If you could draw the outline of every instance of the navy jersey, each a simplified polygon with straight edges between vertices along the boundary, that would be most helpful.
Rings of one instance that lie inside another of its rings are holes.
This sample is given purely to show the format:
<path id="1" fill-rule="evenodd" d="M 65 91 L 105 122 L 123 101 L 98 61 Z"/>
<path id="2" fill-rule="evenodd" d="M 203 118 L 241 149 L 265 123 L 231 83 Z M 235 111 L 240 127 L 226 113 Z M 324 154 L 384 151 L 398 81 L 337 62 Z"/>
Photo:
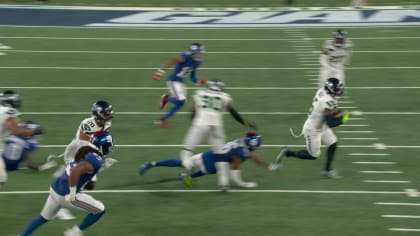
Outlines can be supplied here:
<path id="1" fill-rule="evenodd" d="M 232 156 L 239 156 L 242 161 L 243 162 L 249 159 L 250 153 L 250 152 L 246 146 L 242 139 L 238 139 L 225 144 L 223 147 L 224 152 L 223 155 L 227 157 L 230 163 L 231 161 L 232 163 Z M 203 163 L 206 170 L 208 174 L 212 174 L 216 173 L 215 160 L 214 156 L 212 151 L 207 151 L 202 154 Z"/>
<path id="2" fill-rule="evenodd" d="M 91 180 L 93 176 L 97 174 L 97 173 L 101 168 L 104 162 L 104 160 L 98 155 L 96 153 L 90 152 L 79 162 L 83 162 L 85 161 L 90 163 L 94 167 L 94 171 L 87 173 L 81 174 L 81 175 L 77 184 L 77 192 L 80 192 L 84 185 Z M 69 176 L 72 168 L 78 165 L 73 161 L 67 165 L 66 170 L 62 175 L 54 180 L 51 185 L 52 189 L 58 194 L 62 196 L 69 194 Z"/>
<path id="3" fill-rule="evenodd" d="M 29 137 L 23 137 L 19 136 L 11 135 L 6 141 L 4 150 L 2 154 L 2 157 L 5 163 L 7 171 L 17 170 L 24 159 L 25 155 L 38 149 L 38 143 L 36 139 Z"/>
<path id="4" fill-rule="evenodd" d="M 197 83 L 197 79 L 195 75 L 196 73 L 196 69 L 200 66 L 201 62 L 199 61 L 194 61 L 193 59 L 193 55 L 189 52 L 184 52 L 179 55 L 184 59 L 184 62 L 182 63 L 175 64 L 171 74 L 167 77 L 168 82 L 169 81 L 176 81 L 184 83 L 184 79 L 190 72 L 190 78 L 193 83 Z"/>

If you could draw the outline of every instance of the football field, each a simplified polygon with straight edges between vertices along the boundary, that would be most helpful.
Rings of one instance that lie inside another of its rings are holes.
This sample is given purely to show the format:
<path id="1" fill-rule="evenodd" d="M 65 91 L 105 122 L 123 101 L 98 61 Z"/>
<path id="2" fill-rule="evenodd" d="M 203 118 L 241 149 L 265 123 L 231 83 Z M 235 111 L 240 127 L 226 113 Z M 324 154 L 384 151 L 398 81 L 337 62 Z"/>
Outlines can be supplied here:
<path id="1" fill-rule="evenodd" d="M 242 165 L 243 180 L 258 182 L 258 188 L 242 189 L 233 186 L 230 193 L 218 193 L 216 176 L 204 176 L 196 180 L 190 189 L 176 178 L 181 168 L 154 168 L 144 176 L 139 176 L 137 167 L 147 161 L 176 158 L 190 123 L 190 101 L 170 121 L 170 129 L 156 128 L 153 123 L 162 113 L 158 108 L 159 96 L 167 91 L 165 81 L 153 81 L 150 76 L 168 59 L 175 56 L 193 42 L 203 42 L 207 51 L 198 75 L 202 80 L 220 79 L 226 84 L 226 91 L 232 95 L 235 106 L 245 119 L 256 122 L 264 144 L 257 154 L 270 163 L 284 145 L 297 150 L 304 148 L 304 139 L 291 137 L 289 128 L 300 131 L 316 89 L 319 69 L 318 58 L 323 41 L 330 37 L 335 28 L 263 28 L 187 29 L 48 27 L 12 27 L 0 26 L 0 42 L 13 48 L 0 50 L 1 89 L 15 89 L 23 98 L 22 119 L 35 121 L 45 128 L 46 132 L 40 139 L 41 149 L 36 152 L 36 162 L 43 162 L 49 154 L 60 154 L 73 137 L 82 119 L 89 116 L 92 103 L 98 100 L 106 100 L 113 104 L 115 114 L 112 130 L 116 145 L 113 155 L 119 162 L 109 169 L 100 173 L 97 188 L 91 195 L 105 203 L 107 213 L 98 223 L 86 231 L 86 235 L 202 236 L 225 235 L 233 236 L 324 235 L 379 235 L 384 236 L 414 235 L 419 230 L 420 206 L 419 142 L 420 90 L 420 27 L 344 27 L 354 45 L 351 66 L 347 69 L 345 95 L 339 102 L 339 108 L 353 112 L 350 121 L 334 130 L 339 139 L 339 147 L 334 166 L 345 178 L 338 180 L 321 178 L 319 174 L 325 162 L 325 147 L 319 160 L 309 161 L 288 158 L 280 171 L 270 172 L 249 162 Z M 0 193 L 0 235 L 17 235 L 27 222 L 38 214 L 46 199 L 53 171 L 34 173 L 30 169 L 9 173 L 9 180 Z M 73 211 L 79 219 L 70 221 L 53 221 L 40 228 L 34 235 L 61 235 L 64 230 L 78 223 L 84 213 Z M 225 127 L 227 140 L 239 139 L 248 131 L 225 114 Z M 187 81 L 188 95 L 198 88 Z M 203 145 L 196 152 L 207 150 L 209 146 Z"/>

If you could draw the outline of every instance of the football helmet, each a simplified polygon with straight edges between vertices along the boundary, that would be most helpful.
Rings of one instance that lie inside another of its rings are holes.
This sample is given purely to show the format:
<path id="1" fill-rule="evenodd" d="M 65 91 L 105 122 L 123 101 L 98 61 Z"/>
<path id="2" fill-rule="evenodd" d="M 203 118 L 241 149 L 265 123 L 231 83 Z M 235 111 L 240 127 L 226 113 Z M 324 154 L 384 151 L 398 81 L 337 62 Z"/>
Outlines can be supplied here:
<path id="1" fill-rule="evenodd" d="M 95 146 L 97 147 L 97 148 L 104 156 L 110 154 L 108 153 L 112 152 L 114 144 L 113 139 L 113 138 L 109 132 L 105 131 L 96 131 L 91 137 L 89 141 Z"/>
<path id="2" fill-rule="evenodd" d="M 208 81 L 207 82 L 207 86 L 208 90 L 217 91 L 222 91 L 224 90 L 224 86 L 225 86 L 223 82 L 219 80 L 210 80 Z"/>
<path id="3" fill-rule="evenodd" d="M 199 53 L 205 52 L 205 48 L 203 44 L 199 43 L 194 43 L 189 46 L 189 50 L 193 55 Z"/>
<path id="4" fill-rule="evenodd" d="M 105 122 L 110 120 L 113 118 L 114 112 L 111 104 L 105 101 L 98 101 L 94 103 L 92 107 L 92 114 L 96 121 Z"/>
<path id="5" fill-rule="evenodd" d="M 333 33 L 334 40 L 335 46 L 340 47 L 342 47 L 345 43 L 346 38 L 347 36 L 347 32 L 344 31 L 340 29 L 339 29 L 334 32 Z"/>
<path id="6" fill-rule="evenodd" d="M 19 94 L 11 90 L 7 90 L 0 94 L 0 104 L 6 106 L 13 107 L 11 108 L 19 109 L 21 106 L 21 100 Z"/>
<path id="7" fill-rule="evenodd" d="M 246 145 L 250 151 L 253 151 L 259 148 L 261 144 L 262 140 L 261 136 L 258 134 L 254 132 L 247 132 L 245 136 L 244 141 Z"/>
<path id="8" fill-rule="evenodd" d="M 342 82 L 339 79 L 335 78 L 330 78 L 325 81 L 325 85 L 324 87 L 327 92 L 328 93 L 334 97 L 338 97 L 343 95 L 344 91 L 344 86 Z"/>

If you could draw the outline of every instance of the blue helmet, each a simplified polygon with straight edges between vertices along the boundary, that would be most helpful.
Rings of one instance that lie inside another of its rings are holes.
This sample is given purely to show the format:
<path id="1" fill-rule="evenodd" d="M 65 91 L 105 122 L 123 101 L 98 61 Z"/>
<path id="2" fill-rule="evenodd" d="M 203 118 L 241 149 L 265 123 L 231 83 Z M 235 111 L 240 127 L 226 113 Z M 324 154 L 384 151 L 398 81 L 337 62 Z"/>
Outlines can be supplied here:
<path id="1" fill-rule="evenodd" d="M 253 151 L 259 148 L 261 144 L 262 140 L 261 136 L 258 134 L 254 132 L 248 132 L 245 137 L 244 140 L 244 141 L 246 145 L 250 151 Z"/>
<path id="2" fill-rule="evenodd" d="M 109 132 L 105 131 L 98 131 L 94 133 L 90 139 L 90 141 L 93 145 L 97 147 L 100 152 L 104 155 L 106 155 L 112 152 L 114 144 L 113 142 L 113 138 Z"/>
<path id="3" fill-rule="evenodd" d="M 200 53 L 205 52 L 205 48 L 203 44 L 199 43 L 194 43 L 189 46 L 189 50 L 193 55 L 197 53 Z"/>
<path id="4" fill-rule="evenodd" d="M 21 100 L 19 94 L 11 90 L 7 90 L 0 94 L 0 104 L 4 106 L 8 106 L 13 108 L 18 109 L 21 107 Z"/>

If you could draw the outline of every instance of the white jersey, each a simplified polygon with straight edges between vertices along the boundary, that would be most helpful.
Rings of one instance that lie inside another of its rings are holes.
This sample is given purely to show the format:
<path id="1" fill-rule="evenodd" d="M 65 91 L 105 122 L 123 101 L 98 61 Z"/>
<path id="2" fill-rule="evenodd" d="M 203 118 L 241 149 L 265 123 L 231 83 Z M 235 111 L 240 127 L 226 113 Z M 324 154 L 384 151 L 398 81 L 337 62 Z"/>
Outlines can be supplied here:
<path id="1" fill-rule="evenodd" d="M 318 130 L 320 130 L 324 129 L 328 127 L 325 120 L 324 115 L 325 108 L 326 109 L 333 110 L 337 107 L 337 103 L 336 99 L 326 92 L 324 88 L 320 89 L 318 89 L 314 98 L 313 97 L 312 107 L 311 107 L 309 112 L 308 117 L 304 125 L 306 128 L 310 128 Z"/>
<path id="2" fill-rule="evenodd" d="M 9 134 L 7 129 L 4 127 L 6 120 L 10 117 L 18 117 L 19 114 L 17 110 L 13 108 L 6 106 L 4 106 L 0 105 L 0 150 L 3 150 L 5 140 Z"/>
<path id="3" fill-rule="evenodd" d="M 325 41 L 323 47 L 324 52 L 327 53 L 327 59 L 324 65 L 322 66 L 327 66 L 333 69 L 339 70 L 343 70 L 344 69 L 344 65 L 349 65 L 350 63 L 351 56 L 352 50 L 352 43 L 350 40 L 346 39 L 344 44 L 340 47 L 336 46 L 335 41 L 332 39 Z"/>
<path id="4" fill-rule="evenodd" d="M 81 131 L 82 132 L 88 136 L 91 137 L 95 132 L 103 130 L 106 131 L 110 129 L 112 124 L 111 121 L 107 121 L 103 127 L 98 125 L 95 121 L 94 117 L 90 117 L 83 120 L 79 126 L 79 127 L 76 134 L 75 139 L 79 139 L 79 135 Z"/>
<path id="5" fill-rule="evenodd" d="M 195 105 L 195 116 L 193 121 L 193 125 L 221 126 L 223 126 L 223 112 L 226 108 L 228 104 L 232 103 L 232 97 L 228 94 L 223 92 L 210 90 L 197 90 L 192 97 Z"/>

